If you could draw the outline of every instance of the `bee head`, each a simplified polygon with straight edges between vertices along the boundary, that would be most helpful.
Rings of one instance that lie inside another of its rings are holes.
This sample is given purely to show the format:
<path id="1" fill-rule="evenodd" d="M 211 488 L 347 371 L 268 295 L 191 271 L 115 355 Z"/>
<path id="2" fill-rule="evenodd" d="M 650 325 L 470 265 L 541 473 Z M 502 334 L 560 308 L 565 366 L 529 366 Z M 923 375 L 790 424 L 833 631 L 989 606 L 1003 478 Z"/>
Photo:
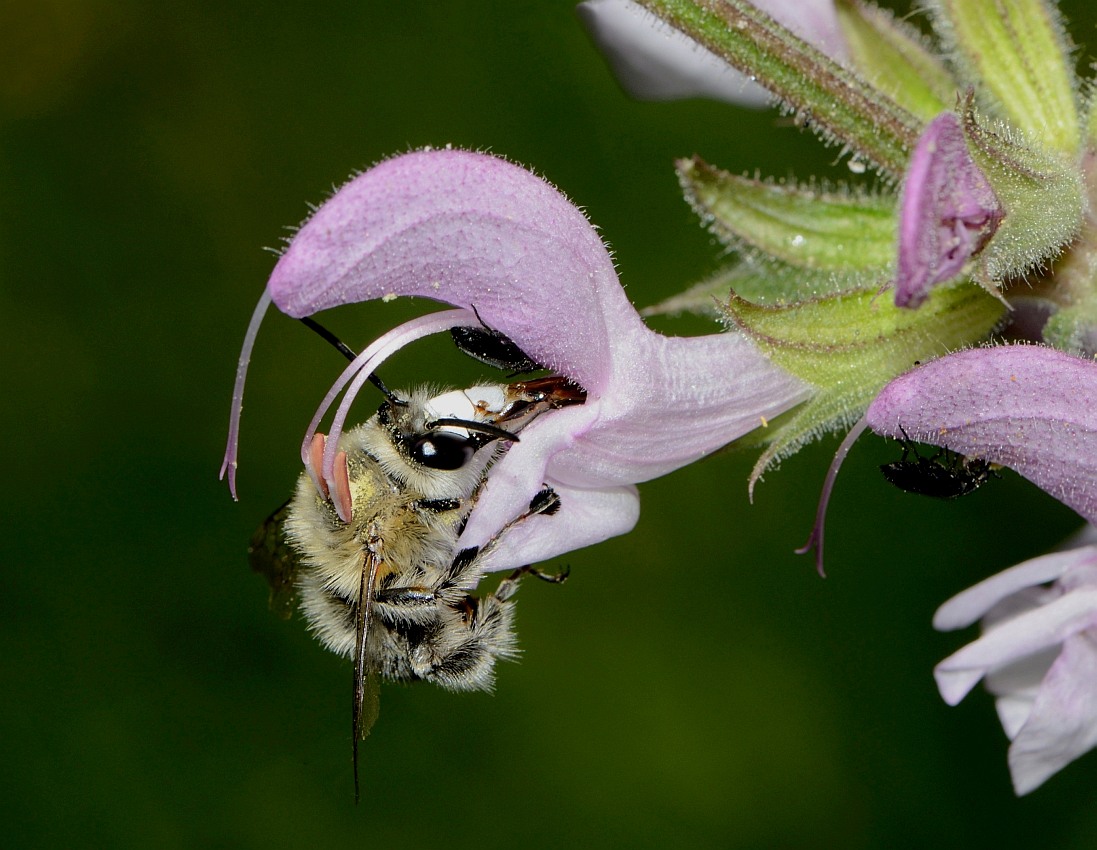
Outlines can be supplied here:
<path id="1" fill-rule="evenodd" d="M 461 498 L 472 492 L 488 465 L 497 455 L 497 446 L 518 441 L 517 435 L 485 420 L 495 399 L 478 397 L 491 388 L 475 388 L 433 396 L 430 390 L 419 390 L 404 398 L 388 399 L 379 409 L 376 421 L 385 437 L 386 446 L 375 446 L 373 452 L 389 474 L 431 498 Z"/>

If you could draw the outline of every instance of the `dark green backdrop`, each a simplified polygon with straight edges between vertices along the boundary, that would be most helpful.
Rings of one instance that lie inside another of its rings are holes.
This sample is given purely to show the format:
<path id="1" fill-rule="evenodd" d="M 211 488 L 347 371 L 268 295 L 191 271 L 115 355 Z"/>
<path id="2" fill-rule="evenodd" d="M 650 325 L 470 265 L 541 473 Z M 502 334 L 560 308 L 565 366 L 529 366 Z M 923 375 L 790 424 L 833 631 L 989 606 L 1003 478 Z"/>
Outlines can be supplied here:
<path id="1" fill-rule="evenodd" d="M 521 663 L 502 668 L 496 695 L 455 696 L 426 687 L 387 687 L 379 723 L 364 748 L 365 802 L 352 806 L 349 755 L 350 667 L 314 645 L 300 622 L 271 617 L 262 580 L 248 572 L 243 549 L 252 529 L 291 491 L 301 431 L 341 362 L 298 324 L 273 315 L 260 337 L 244 423 L 239 505 L 216 479 L 238 346 L 281 236 L 351 171 L 411 146 L 448 143 L 493 150 L 538 168 L 586 208 L 616 251 L 624 283 L 638 305 L 658 300 L 718 267 L 720 252 L 679 199 L 672 158 L 695 153 L 734 171 L 844 177 L 834 155 L 769 112 L 745 112 L 710 103 L 635 104 L 619 93 L 564 2 L 327 3 L 75 0 L 44 0 L 0 9 L 0 305 L 6 470 L 0 574 L 0 844 L 7 847 L 517 847 L 601 846 L 824 847 L 1093 847 L 1097 841 L 1097 755 L 1081 761 L 1025 800 L 1013 798 L 1005 765 L 1006 742 L 983 691 L 951 710 L 935 694 L 931 666 L 971 636 L 934 634 L 933 609 L 960 588 L 1053 544 L 1077 523 L 1071 513 L 1012 475 L 957 504 L 929 503 L 888 488 L 874 468 L 896 448 L 865 439 L 845 467 L 831 511 L 828 580 L 791 552 L 806 536 L 834 439 L 801 453 L 763 483 L 751 508 L 744 488 L 753 455 L 731 452 L 643 486 L 643 518 L 634 534 L 567 557 L 573 579 L 561 588 L 531 582 L 520 594 Z M 442 343 L 423 343 L 385 369 L 388 383 L 474 379 Z M 406 304 L 338 310 L 327 321 L 357 347 L 410 313 Z M 1093 9 L 1073 3 L 1075 38 L 1097 44 Z M 702 322 L 666 322 L 667 332 L 703 333 Z"/>

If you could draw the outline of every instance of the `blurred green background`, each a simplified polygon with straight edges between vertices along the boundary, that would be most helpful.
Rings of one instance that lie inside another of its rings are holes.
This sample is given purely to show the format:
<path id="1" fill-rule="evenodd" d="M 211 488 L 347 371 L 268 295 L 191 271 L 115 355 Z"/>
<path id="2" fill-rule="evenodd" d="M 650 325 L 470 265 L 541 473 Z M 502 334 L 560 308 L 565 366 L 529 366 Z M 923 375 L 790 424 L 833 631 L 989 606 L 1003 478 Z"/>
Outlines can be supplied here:
<path id="1" fill-rule="evenodd" d="M 867 848 L 1097 845 L 1097 755 L 1082 760 L 1026 799 L 1013 798 L 992 700 L 980 690 L 952 710 L 937 697 L 930 669 L 972 635 L 936 635 L 929 625 L 935 606 L 978 579 L 1052 546 L 1078 523 L 1070 512 L 1011 474 L 958 503 L 934 503 L 888 488 L 875 466 L 898 455 L 896 446 L 864 438 L 846 464 L 830 511 L 827 581 L 791 551 L 807 536 L 833 439 L 804 451 L 763 483 L 751 508 L 743 485 L 754 455 L 730 452 L 643 486 L 643 516 L 635 533 L 565 558 L 573 577 L 563 588 L 529 582 L 520 595 L 521 664 L 503 665 L 495 695 L 453 695 L 426 686 L 385 688 L 380 719 L 364 748 L 364 802 L 353 806 L 349 757 L 350 666 L 313 643 L 299 619 L 283 622 L 269 614 L 265 584 L 248 570 L 243 549 L 252 530 L 288 495 L 299 469 L 298 440 L 318 400 L 342 366 L 339 356 L 296 323 L 272 314 L 258 340 L 244 422 L 239 505 L 217 479 L 238 345 L 283 235 L 350 173 L 392 153 L 431 143 L 489 149 L 535 167 L 586 208 L 614 249 L 629 296 L 643 306 L 717 269 L 722 254 L 680 199 L 671 160 L 694 152 L 735 172 L 849 178 L 836 155 L 770 112 L 746 112 L 711 103 L 637 104 L 621 95 L 575 20 L 571 2 L 303 3 L 103 0 L 40 0 L 0 5 L 0 314 L 8 485 L 3 490 L 0 586 L 0 844 L 6 847 L 477 847 L 642 846 Z M 469 382 L 482 372 L 431 340 L 385 366 L 388 383 Z M 422 306 L 366 304 L 324 316 L 356 348 Z M 1097 44 L 1096 11 L 1079 1 L 1068 6 L 1077 42 Z M 660 322 L 670 334 L 710 331 L 700 320 Z"/>

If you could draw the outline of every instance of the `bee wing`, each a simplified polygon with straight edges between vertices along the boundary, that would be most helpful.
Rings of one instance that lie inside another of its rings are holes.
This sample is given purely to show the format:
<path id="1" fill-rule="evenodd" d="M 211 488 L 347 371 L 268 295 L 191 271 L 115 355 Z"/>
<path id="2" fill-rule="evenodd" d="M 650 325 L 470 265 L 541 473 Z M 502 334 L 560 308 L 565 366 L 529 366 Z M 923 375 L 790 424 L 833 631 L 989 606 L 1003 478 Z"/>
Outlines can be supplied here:
<path id="1" fill-rule="evenodd" d="M 367 646 L 375 596 L 378 568 L 381 560 L 375 552 L 368 548 L 364 552 L 356 619 L 356 633 L 354 663 L 354 686 L 352 716 L 352 756 L 354 775 L 355 799 L 357 804 L 360 794 L 358 760 L 358 745 L 369 733 L 379 714 L 379 692 L 377 671 L 369 665 L 367 658 Z"/>
<path id="2" fill-rule="evenodd" d="M 250 539 L 248 547 L 248 558 L 251 569 L 264 577 L 270 586 L 270 609 L 282 619 L 287 619 L 291 616 L 296 594 L 295 577 L 301 561 L 295 550 L 287 543 L 284 532 L 284 524 L 289 512 L 290 501 L 287 501 L 260 525 Z"/>

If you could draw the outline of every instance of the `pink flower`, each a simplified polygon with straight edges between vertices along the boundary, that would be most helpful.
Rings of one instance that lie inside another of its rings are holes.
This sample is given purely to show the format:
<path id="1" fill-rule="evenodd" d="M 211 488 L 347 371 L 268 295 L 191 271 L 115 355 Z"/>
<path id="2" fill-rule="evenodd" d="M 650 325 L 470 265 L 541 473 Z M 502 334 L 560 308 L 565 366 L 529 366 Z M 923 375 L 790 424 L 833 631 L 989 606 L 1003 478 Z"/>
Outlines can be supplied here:
<path id="1" fill-rule="evenodd" d="M 807 398 L 811 388 L 770 363 L 747 339 L 734 332 L 694 338 L 669 338 L 648 329 L 626 297 L 601 239 L 582 213 L 557 190 L 528 171 L 493 156 L 449 149 L 410 153 L 384 162 L 348 182 L 300 229 L 277 264 L 250 325 L 241 358 L 225 465 L 234 494 L 237 426 L 247 363 L 261 318 L 271 301 L 289 316 L 302 317 L 346 303 L 398 296 L 428 297 L 458 308 L 429 315 L 398 327 L 365 349 L 332 387 L 313 420 L 301 449 L 308 466 L 310 442 L 321 419 L 344 388 L 322 465 L 313 475 L 332 482 L 335 445 L 354 395 L 369 374 L 397 349 L 425 335 L 460 326 L 487 326 L 504 334 L 535 361 L 585 388 L 587 403 L 545 413 L 522 431 L 521 438 L 492 469 L 460 540 L 461 547 L 482 546 L 525 509 L 531 498 L 547 484 L 557 492 L 562 508 L 552 516 L 535 516 L 510 529 L 490 555 L 491 570 L 531 563 L 624 533 L 636 523 L 639 507 L 635 485 L 701 458 Z"/>
<path id="2" fill-rule="evenodd" d="M 932 286 L 956 277 L 970 258 L 979 252 L 995 233 L 1005 214 L 990 184 L 969 153 L 959 117 L 946 111 L 930 122 L 917 143 L 904 182 L 900 204 L 899 246 L 895 301 L 897 306 L 916 308 L 923 302 Z"/>
<path id="3" fill-rule="evenodd" d="M 962 628 L 982 618 L 985 635 L 939 664 L 935 673 L 944 700 L 957 704 L 981 678 L 995 695 L 1000 719 L 1011 742 L 1009 762 L 1017 794 L 1026 794 L 1075 758 L 1097 745 L 1097 546 L 1090 545 L 1024 562 L 958 595 L 939 609 L 934 624 L 942 630 Z M 1097 363 L 1041 346 L 1016 345 L 959 352 L 926 364 L 892 381 L 869 406 L 865 421 L 877 433 L 931 443 L 965 455 L 1010 467 L 1094 523 L 1097 518 Z"/>
<path id="4" fill-rule="evenodd" d="M 1013 345 L 962 351 L 920 366 L 890 382 L 867 409 L 866 422 L 876 433 L 945 447 L 962 455 L 1010 467 L 1070 507 L 1091 523 L 1097 521 L 1097 363 L 1046 347 L 1031 345 Z"/>
<path id="5" fill-rule="evenodd" d="M 1009 764 L 1016 793 L 1023 796 L 1097 744 L 1097 546 L 1092 545 L 1036 558 L 1011 568 L 967 590 L 945 603 L 936 614 L 933 625 L 942 631 L 963 628 L 981 619 L 984 635 L 937 665 L 934 672 L 942 696 L 951 706 L 956 704 L 982 679 L 995 696 L 999 717 L 1010 741 Z"/>

